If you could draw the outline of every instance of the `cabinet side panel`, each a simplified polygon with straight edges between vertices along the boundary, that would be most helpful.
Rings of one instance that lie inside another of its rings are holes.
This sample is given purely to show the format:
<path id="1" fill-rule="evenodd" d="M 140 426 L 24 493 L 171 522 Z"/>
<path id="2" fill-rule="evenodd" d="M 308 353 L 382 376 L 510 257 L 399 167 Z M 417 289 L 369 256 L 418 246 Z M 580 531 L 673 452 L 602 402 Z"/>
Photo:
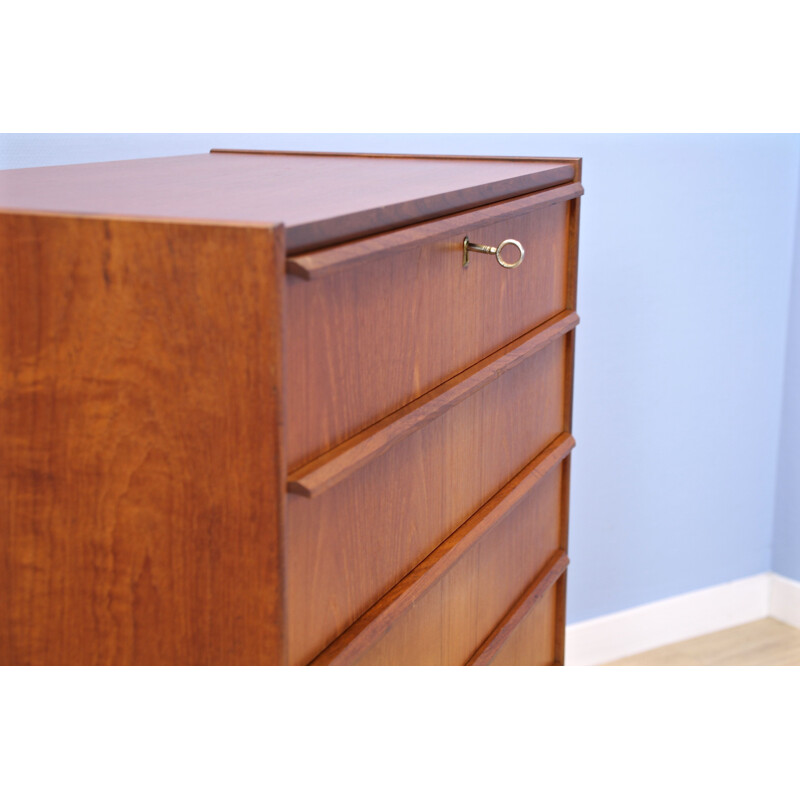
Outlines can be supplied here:
<path id="1" fill-rule="evenodd" d="M 570 203 L 568 230 L 568 247 L 566 292 L 566 308 L 575 310 L 577 303 L 578 259 L 581 198 L 575 198 Z M 564 666 L 567 605 L 567 587 L 568 575 L 566 572 L 559 580 L 556 586 L 555 664 Z M 565 376 L 566 374 L 564 417 L 566 430 L 572 431 L 574 397 L 575 329 L 567 335 Z M 571 455 L 565 460 L 562 496 L 562 523 L 560 548 L 568 553 L 570 497 Z M 581 162 L 576 163 L 576 180 L 580 180 Z"/>
<path id="2" fill-rule="evenodd" d="M 4 213 L 0 221 L 0 664 L 254 664 L 283 662 L 281 568 L 284 470 L 283 457 L 281 332 L 283 271 L 283 229 Z"/>

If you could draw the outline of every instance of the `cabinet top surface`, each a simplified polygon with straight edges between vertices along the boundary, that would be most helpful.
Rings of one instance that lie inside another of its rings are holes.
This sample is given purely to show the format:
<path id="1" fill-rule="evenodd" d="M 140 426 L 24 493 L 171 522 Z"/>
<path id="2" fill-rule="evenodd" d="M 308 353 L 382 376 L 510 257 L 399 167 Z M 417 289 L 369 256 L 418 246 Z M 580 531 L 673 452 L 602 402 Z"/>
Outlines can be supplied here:
<path id="1" fill-rule="evenodd" d="M 206 154 L 0 171 L 0 209 L 80 214 L 285 225 L 287 251 L 290 255 L 385 231 L 577 180 L 576 160 L 362 155 L 295 153 L 213 152 Z"/>

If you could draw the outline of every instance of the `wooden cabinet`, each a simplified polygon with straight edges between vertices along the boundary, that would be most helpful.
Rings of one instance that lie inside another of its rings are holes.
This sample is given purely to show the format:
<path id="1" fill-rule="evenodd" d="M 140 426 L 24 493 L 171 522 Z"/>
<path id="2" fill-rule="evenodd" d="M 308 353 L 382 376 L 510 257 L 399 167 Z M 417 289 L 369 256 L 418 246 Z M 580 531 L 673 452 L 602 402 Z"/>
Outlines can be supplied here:
<path id="1" fill-rule="evenodd" d="M 215 152 L 205 155 L 0 172 L 0 663 L 17 664 L 563 664 L 571 409 L 581 160 Z M 518 268 L 503 268 L 493 254 L 464 250 L 464 239 L 484 246 L 517 239 L 525 253 Z"/>

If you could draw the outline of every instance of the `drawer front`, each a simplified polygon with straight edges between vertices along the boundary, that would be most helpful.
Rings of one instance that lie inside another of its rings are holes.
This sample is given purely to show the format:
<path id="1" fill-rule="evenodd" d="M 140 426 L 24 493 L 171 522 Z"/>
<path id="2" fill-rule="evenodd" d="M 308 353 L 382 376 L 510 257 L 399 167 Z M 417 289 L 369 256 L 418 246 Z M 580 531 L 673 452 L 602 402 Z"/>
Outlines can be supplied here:
<path id="1" fill-rule="evenodd" d="M 549 589 L 544 595 L 528 612 L 486 664 L 493 666 L 555 666 L 558 657 L 556 644 L 558 636 L 559 622 L 559 585 Z"/>
<path id="2" fill-rule="evenodd" d="M 563 335 L 412 433 L 321 494 L 310 498 L 289 494 L 287 509 L 287 607 L 290 663 L 306 663 L 353 622 L 428 555 L 564 430 L 565 381 L 567 366 L 567 337 Z"/>
<path id="3" fill-rule="evenodd" d="M 334 270 L 308 280 L 290 274 L 287 279 L 287 452 L 290 472 L 418 397 L 555 315 L 567 306 L 567 259 L 570 207 L 568 201 L 528 207 L 518 199 L 514 216 L 507 216 L 506 204 L 497 204 L 494 219 L 487 209 L 456 215 L 445 223 L 438 221 L 329 251 L 340 252 Z M 472 253 L 469 267 L 462 268 L 464 236 L 480 244 L 496 245 L 506 238 L 519 239 L 526 251 L 524 262 L 516 269 L 503 269 L 491 255 Z"/>
<path id="4" fill-rule="evenodd" d="M 361 655 L 355 663 L 363 665 L 462 665 L 468 660 L 559 548 L 561 526 L 562 470 L 558 467 L 542 478 L 521 503 L 465 553 L 453 567 L 399 619 L 377 643 Z M 553 638 L 553 631 L 548 628 L 540 636 Z"/>

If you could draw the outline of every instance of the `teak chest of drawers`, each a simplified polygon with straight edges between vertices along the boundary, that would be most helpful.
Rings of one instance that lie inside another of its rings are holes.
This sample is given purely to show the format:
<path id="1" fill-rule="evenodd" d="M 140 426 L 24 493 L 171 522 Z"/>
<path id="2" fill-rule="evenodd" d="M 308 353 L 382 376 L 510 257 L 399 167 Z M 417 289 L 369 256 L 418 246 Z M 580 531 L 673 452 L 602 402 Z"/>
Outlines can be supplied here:
<path id="1" fill-rule="evenodd" d="M 571 411 L 581 160 L 214 152 L 203 155 L 0 172 L 0 661 L 4 664 L 563 664 Z"/>

